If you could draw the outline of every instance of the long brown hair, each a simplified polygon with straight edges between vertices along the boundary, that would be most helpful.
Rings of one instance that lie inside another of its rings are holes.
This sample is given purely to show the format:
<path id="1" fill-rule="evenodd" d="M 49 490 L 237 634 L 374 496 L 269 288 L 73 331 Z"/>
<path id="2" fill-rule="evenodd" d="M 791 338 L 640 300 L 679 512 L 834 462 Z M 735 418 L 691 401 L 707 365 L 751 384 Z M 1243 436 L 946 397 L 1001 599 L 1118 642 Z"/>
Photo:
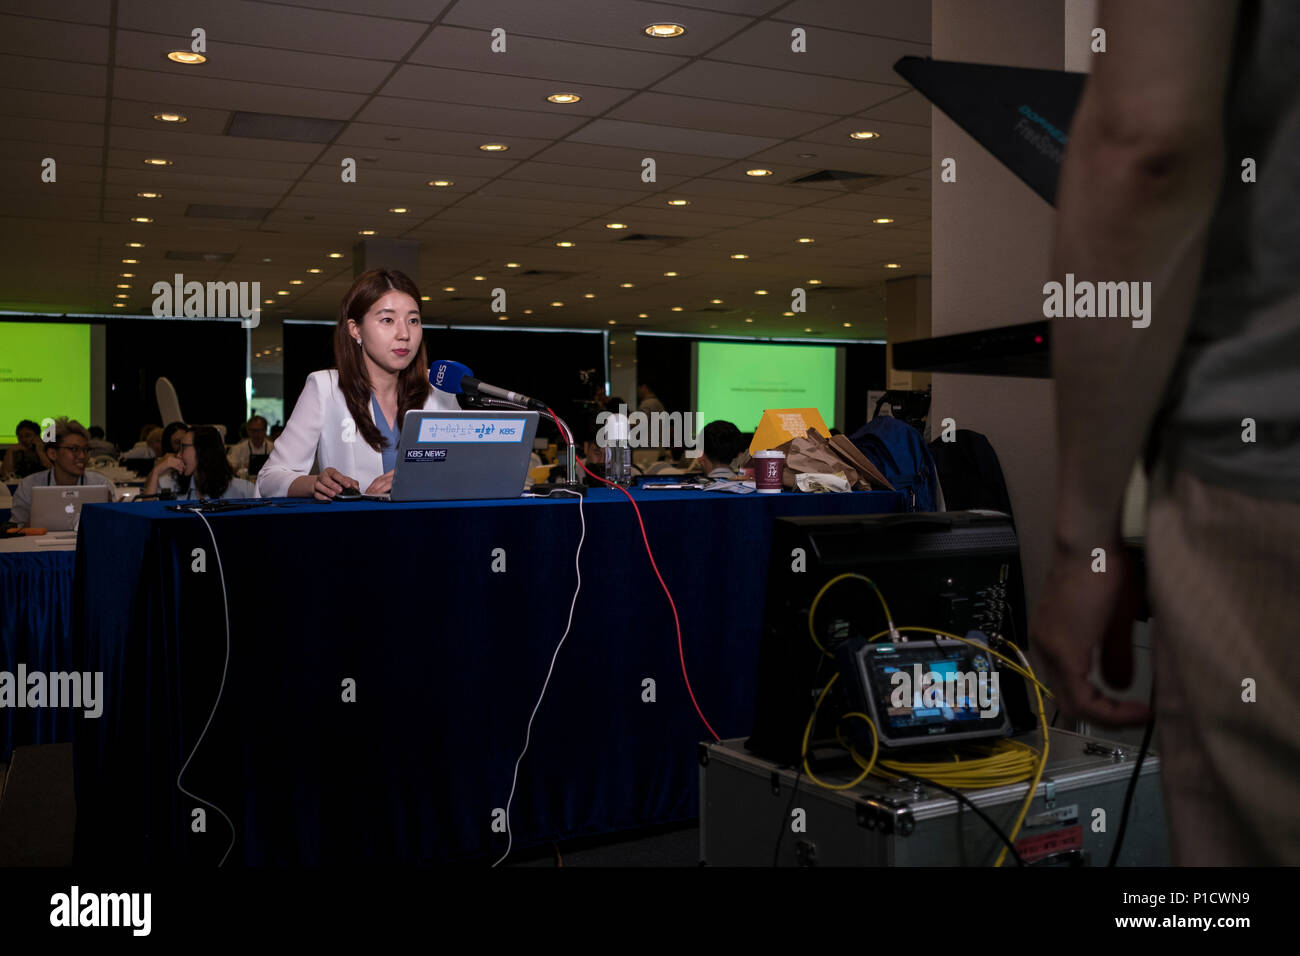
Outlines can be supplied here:
<path id="1" fill-rule="evenodd" d="M 392 291 L 402 292 L 410 296 L 419 308 L 420 293 L 412 280 L 401 271 L 374 269 L 360 275 L 342 299 L 339 318 L 334 338 L 334 355 L 339 374 L 339 386 L 358 432 L 366 443 L 377 451 L 383 451 L 387 444 L 371 414 L 370 407 L 372 385 L 359 347 L 348 331 L 348 318 L 360 325 L 369 309 L 382 297 Z M 407 410 L 423 408 L 431 389 L 428 377 L 428 364 L 423 339 L 412 362 L 399 376 L 397 390 L 398 405 L 396 423 L 399 427 Z"/>

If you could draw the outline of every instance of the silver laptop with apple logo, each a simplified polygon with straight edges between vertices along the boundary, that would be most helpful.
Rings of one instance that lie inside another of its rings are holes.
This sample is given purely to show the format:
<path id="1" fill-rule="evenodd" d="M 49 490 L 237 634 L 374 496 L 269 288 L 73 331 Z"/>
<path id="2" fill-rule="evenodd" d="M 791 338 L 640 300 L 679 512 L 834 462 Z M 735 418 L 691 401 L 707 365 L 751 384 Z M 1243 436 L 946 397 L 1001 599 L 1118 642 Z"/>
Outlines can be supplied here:
<path id="1" fill-rule="evenodd" d="M 72 531 L 77 529 L 82 505 L 89 503 L 106 503 L 111 500 L 109 486 L 101 484 L 93 485 L 53 485 L 32 487 L 30 527 L 44 528 L 48 531 Z"/>
<path id="2" fill-rule="evenodd" d="M 410 410 L 404 417 L 390 501 L 427 501 L 508 498 L 519 498 L 523 492 L 540 415 L 534 411 L 446 411 Z"/>

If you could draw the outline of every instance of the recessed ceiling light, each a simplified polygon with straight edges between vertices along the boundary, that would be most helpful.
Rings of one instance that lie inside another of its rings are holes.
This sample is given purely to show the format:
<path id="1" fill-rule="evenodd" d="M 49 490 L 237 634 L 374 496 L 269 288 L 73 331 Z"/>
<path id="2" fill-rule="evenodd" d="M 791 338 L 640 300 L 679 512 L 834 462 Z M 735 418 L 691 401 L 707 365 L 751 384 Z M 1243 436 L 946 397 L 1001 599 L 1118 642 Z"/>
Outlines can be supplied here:
<path id="1" fill-rule="evenodd" d="M 159 199 L 163 198 L 163 194 L 156 192 L 145 191 L 143 192 L 137 192 L 136 197 L 148 199 Z"/>
<path id="2" fill-rule="evenodd" d="M 311 268 L 306 271 L 310 274 L 321 274 L 322 270 L 318 268 Z"/>
<path id="3" fill-rule="evenodd" d="M 293 279 L 295 280 L 290 280 L 289 284 L 296 285 L 303 284 L 303 280 L 297 279 Z"/>
<path id="4" fill-rule="evenodd" d="M 808 159 L 815 158 L 817 154 L 813 153 L 801 153 L 797 154 L 797 158 Z"/>
<path id="5" fill-rule="evenodd" d="M 879 138 L 880 134 L 874 131 L 856 131 L 849 134 L 851 139 L 860 140 L 867 140 Z"/>
<path id="6" fill-rule="evenodd" d="M 478 146 L 480 150 L 492 152 L 505 151 L 509 149 L 508 145 L 499 143 L 489 143 Z"/>
<path id="7" fill-rule="evenodd" d="M 581 101 L 581 96 L 573 93 L 555 93 L 545 97 L 548 101 L 558 104 L 571 104 Z"/>
<path id="8" fill-rule="evenodd" d="M 645 319 L 649 317 L 647 313 L 639 313 L 637 317 L 641 319 Z"/>
<path id="9" fill-rule="evenodd" d="M 783 316 L 788 317 L 792 317 L 795 313 L 792 311 L 785 311 L 787 312 L 783 312 Z"/>
<path id="10" fill-rule="evenodd" d="M 608 324 L 612 326 L 616 324 L 616 320 L 610 319 L 612 320 L 608 320 Z"/>
<path id="11" fill-rule="evenodd" d="M 476 275 L 472 277 L 474 281 L 484 281 L 485 277 L 482 275 Z"/>
<path id="12" fill-rule="evenodd" d="M 184 123 L 188 121 L 188 117 L 183 114 L 172 112 L 161 112 L 153 114 L 153 118 L 157 121 L 165 123 Z"/>
<path id="13" fill-rule="evenodd" d="M 121 289 L 129 289 L 131 288 L 130 284 L 126 283 L 121 283 L 116 285 L 116 288 Z"/>
<path id="14" fill-rule="evenodd" d="M 746 175 L 753 177 L 763 177 L 772 175 L 772 171 L 770 169 L 760 168 L 746 170 Z"/>
<path id="15" fill-rule="evenodd" d="M 358 235 L 365 236 L 372 236 L 376 235 L 376 230 L 370 229 L 366 229 L 358 231 Z"/>
<path id="16" fill-rule="evenodd" d="M 531 309 L 523 309 L 523 314 L 527 315 L 532 314 L 533 310 Z"/>
<path id="17" fill-rule="evenodd" d="M 817 285 L 822 283 L 822 280 L 818 279 L 807 279 L 809 285 Z"/>
<path id="18" fill-rule="evenodd" d="M 519 268 L 521 263 L 516 262 L 507 262 L 505 265 L 506 268 Z"/>
<path id="19" fill-rule="evenodd" d="M 894 218 L 883 217 L 875 218 L 871 221 L 875 224 L 889 224 L 894 222 Z"/>
<path id="20" fill-rule="evenodd" d="M 768 291 L 764 289 L 757 289 L 759 290 L 754 290 L 754 294 L 759 295 L 764 295 L 768 294 Z"/>
<path id="21" fill-rule="evenodd" d="M 447 292 L 452 292 L 456 291 L 455 287 L 451 286 L 446 287 L 442 287 L 442 291 Z"/>
<path id="22" fill-rule="evenodd" d="M 807 333 L 811 333 L 812 331 L 812 329 L 810 328 L 806 328 L 803 330 Z"/>
<path id="23" fill-rule="evenodd" d="M 126 303 L 122 302 L 115 302 L 113 303 L 114 307 L 125 307 Z"/>
<path id="24" fill-rule="evenodd" d="M 343 254 L 339 252 L 332 252 L 328 254 L 328 258 L 336 259 L 343 258 Z M 269 261 L 268 259 L 263 261 Z"/>
<path id="25" fill-rule="evenodd" d="M 655 38 L 671 38 L 680 36 L 685 34 L 686 29 L 682 24 L 671 22 L 660 22 L 646 25 L 642 30 L 646 35 Z"/>
<path id="26" fill-rule="evenodd" d="M 883 268 L 892 269 L 898 269 L 902 267 L 898 264 L 894 263 L 886 263 Z"/>
<path id="27" fill-rule="evenodd" d="M 149 217 L 132 217 L 131 221 L 135 223 L 147 224 L 153 222 L 153 219 Z"/>
<path id="28" fill-rule="evenodd" d="M 558 247 L 563 248 L 572 248 L 575 244 L 571 241 L 558 241 L 554 244 Z"/>
<path id="29" fill-rule="evenodd" d="M 634 284 L 629 282 L 620 283 L 620 288 L 633 288 Z"/>
<path id="30" fill-rule="evenodd" d="M 593 299 L 596 297 L 594 293 L 585 293 L 583 297 L 587 299 Z"/>
<path id="31" fill-rule="evenodd" d="M 627 224 L 619 222 L 606 223 L 605 228 L 615 230 L 624 229 L 628 228 Z"/>
<path id="32" fill-rule="evenodd" d="M 504 321 L 508 320 L 509 317 L 506 315 L 500 315 L 498 320 Z"/>
<path id="33" fill-rule="evenodd" d="M 745 321 L 747 323 L 753 323 L 753 318 L 746 318 Z"/>
<path id="34" fill-rule="evenodd" d="M 723 300 L 719 298 L 715 298 L 710 300 L 711 304 L 722 304 Z"/>
<path id="35" fill-rule="evenodd" d="M 690 201 L 681 199 L 668 200 L 668 205 L 673 206 L 686 206 L 691 204 Z"/>
<path id="36" fill-rule="evenodd" d="M 263 304 L 272 304 L 274 300 L 272 299 L 265 299 Z"/>
<path id="37" fill-rule="evenodd" d="M 549 304 L 553 307 L 561 307 L 565 304 L 561 301 L 553 301 Z"/>
<path id="38" fill-rule="evenodd" d="M 129 242 L 125 245 L 130 248 L 143 248 L 145 244 L 140 242 Z"/>
<path id="39" fill-rule="evenodd" d="M 409 211 L 407 207 L 391 207 L 387 210 L 392 213 L 401 214 L 407 213 Z"/>
<path id="40" fill-rule="evenodd" d="M 124 264 L 138 264 L 138 260 L 134 258 L 124 258 L 120 260 Z"/>
<path id="41" fill-rule="evenodd" d="M 420 297 L 421 301 L 430 301 L 430 297 L 426 295 Z"/>
<path id="42" fill-rule="evenodd" d="M 131 278 L 136 277 L 134 273 L 124 272 L 120 273 L 120 277 L 125 278 Z"/>
<path id="43" fill-rule="evenodd" d="M 679 306 L 673 306 L 675 307 L 671 307 L 670 311 L 676 312 L 680 312 L 683 311 L 683 308 Z"/>
<path id="44" fill-rule="evenodd" d="M 268 263 L 272 262 L 272 259 L 268 257 L 265 257 L 260 260 L 264 263 Z"/>
<path id="45" fill-rule="evenodd" d="M 127 293 L 119 293 L 114 297 L 121 299 L 125 299 L 129 297 Z"/>
<path id="46" fill-rule="evenodd" d="M 811 237 L 799 237 L 796 241 L 803 244 L 814 243 L 815 239 Z"/>
<path id="47" fill-rule="evenodd" d="M 288 290 L 277 290 L 277 295 L 284 296 L 289 295 Z"/>
<path id="48" fill-rule="evenodd" d="M 206 62 L 206 57 L 201 54 L 185 50 L 172 51 L 167 54 L 167 58 L 174 62 L 189 65 L 194 65 Z"/>
<path id="49" fill-rule="evenodd" d="M 454 181 L 445 179 L 430 180 L 427 185 L 434 187 L 448 187 L 454 185 Z"/>
<path id="50" fill-rule="evenodd" d="M 730 255 L 730 259 L 737 260 L 741 260 L 749 258 L 748 254 L 740 253 L 734 253 Z"/>
<path id="51" fill-rule="evenodd" d="M 849 328 L 852 326 L 852 322 L 844 322 L 842 327 Z"/>
<path id="52" fill-rule="evenodd" d="M 144 164 L 155 166 L 168 166 L 173 165 L 173 161 L 163 158 L 158 158 L 147 158 L 143 160 Z"/>
<path id="53" fill-rule="evenodd" d="M 669 271 L 662 274 L 666 277 L 675 277 L 679 274 L 675 271 Z"/>

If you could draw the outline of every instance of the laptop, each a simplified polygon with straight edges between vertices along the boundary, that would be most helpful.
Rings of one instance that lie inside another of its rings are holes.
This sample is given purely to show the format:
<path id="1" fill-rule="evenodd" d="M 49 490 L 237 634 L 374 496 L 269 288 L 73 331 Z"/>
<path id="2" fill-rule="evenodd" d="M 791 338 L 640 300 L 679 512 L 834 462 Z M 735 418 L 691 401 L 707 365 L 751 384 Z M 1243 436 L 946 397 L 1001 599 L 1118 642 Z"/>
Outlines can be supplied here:
<path id="1" fill-rule="evenodd" d="M 37 485 L 32 488 L 30 527 L 40 527 L 52 532 L 77 530 L 82 505 L 89 503 L 106 503 L 110 501 L 110 488 L 106 485 Z"/>
<path id="2" fill-rule="evenodd" d="M 443 411 L 411 410 L 404 417 L 390 501 L 432 501 L 501 498 L 519 498 L 523 491 L 540 415 L 534 411 Z"/>
<path id="3" fill-rule="evenodd" d="M 1054 205 L 1062 158 L 1068 141 L 1068 132 L 1088 75 L 1081 73 L 938 60 L 909 56 L 898 59 L 893 68 L 1047 202 Z"/>

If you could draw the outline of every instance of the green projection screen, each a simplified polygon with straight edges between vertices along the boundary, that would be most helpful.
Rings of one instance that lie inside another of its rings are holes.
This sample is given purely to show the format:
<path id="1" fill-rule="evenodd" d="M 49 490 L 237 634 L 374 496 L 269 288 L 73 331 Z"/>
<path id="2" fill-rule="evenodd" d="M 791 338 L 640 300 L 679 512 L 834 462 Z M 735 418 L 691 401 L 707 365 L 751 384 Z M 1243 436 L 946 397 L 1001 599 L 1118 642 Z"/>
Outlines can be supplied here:
<path id="1" fill-rule="evenodd" d="M 696 343 L 695 370 L 695 394 L 700 426 L 716 419 L 731 421 L 743 432 L 753 431 L 766 408 L 817 408 L 828 427 L 835 423 L 837 391 L 837 347 L 700 341 Z"/>
<path id="2" fill-rule="evenodd" d="M 91 327 L 85 324 L 0 322 L 0 443 L 12 444 L 16 442 L 15 427 L 18 421 L 28 419 L 40 423 L 42 419 L 68 416 L 87 426 L 91 425 Z"/>

